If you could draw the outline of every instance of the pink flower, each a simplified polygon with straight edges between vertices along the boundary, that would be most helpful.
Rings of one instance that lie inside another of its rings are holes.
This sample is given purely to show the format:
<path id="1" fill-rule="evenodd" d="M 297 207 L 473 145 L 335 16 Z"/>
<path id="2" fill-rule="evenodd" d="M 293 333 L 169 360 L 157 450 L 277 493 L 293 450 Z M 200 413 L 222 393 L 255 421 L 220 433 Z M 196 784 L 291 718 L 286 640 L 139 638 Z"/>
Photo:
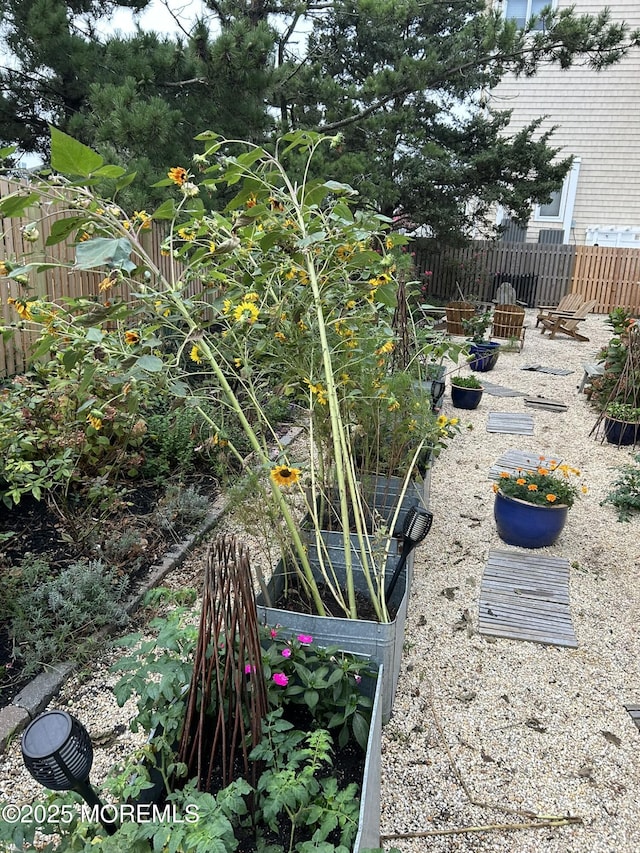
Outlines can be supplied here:
<path id="1" fill-rule="evenodd" d="M 291 656 L 291 649 L 287 647 L 284 647 L 281 653 L 283 657 L 288 658 Z"/>
<path id="2" fill-rule="evenodd" d="M 356 684 L 360 684 L 362 679 L 360 675 L 358 674 L 357 673 L 354 677 Z"/>
<path id="3" fill-rule="evenodd" d="M 245 674 L 250 674 L 251 672 L 255 672 L 256 670 L 255 666 L 250 664 L 246 664 L 244 670 Z"/>
<path id="4" fill-rule="evenodd" d="M 313 636 L 301 634 L 297 636 L 297 640 L 302 644 L 300 645 L 310 645 L 313 641 Z"/>
<path id="5" fill-rule="evenodd" d="M 285 674 L 281 673 L 275 673 L 273 676 L 273 680 L 278 686 L 286 687 L 288 683 L 288 678 Z"/>
<path id="6" fill-rule="evenodd" d="M 272 639 L 275 639 L 276 638 L 278 633 L 277 629 L 272 628 L 271 630 L 270 628 L 270 635 Z"/>

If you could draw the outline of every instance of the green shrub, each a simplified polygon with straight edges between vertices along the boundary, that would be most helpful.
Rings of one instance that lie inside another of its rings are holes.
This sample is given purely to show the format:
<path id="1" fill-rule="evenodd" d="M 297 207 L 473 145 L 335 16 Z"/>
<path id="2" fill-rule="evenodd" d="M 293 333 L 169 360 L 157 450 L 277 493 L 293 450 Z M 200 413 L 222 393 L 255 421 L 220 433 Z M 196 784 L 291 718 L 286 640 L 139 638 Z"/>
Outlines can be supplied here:
<path id="1" fill-rule="evenodd" d="M 632 515 L 640 512 L 640 464 L 627 464 L 620 469 L 617 479 L 613 483 L 614 487 L 600 504 L 612 504 L 616 508 L 618 515 L 618 522 L 629 521 Z M 640 454 L 636 454 L 634 458 L 636 463 L 640 463 Z"/>
<path id="2" fill-rule="evenodd" d="M 25 662 L 24 673 L 28 675 L 38 670 L 43 664 L 54 663 L 82 655 L 84 641 L 105 626 L 123 626 L 129 620 L 121 603 L 128 583 L 127 576 L 119 577 L 115 571 L 106 569 L 101 560 L 79 561 L 64 569 L 55 577 L 47 561 L 27 556 L 20 567 L 0 575 L 0 593 L 9 606 L 10 632 L 14 642 L 17 656 Z"/>
<path id="3" fill-rule="evenodd" d="M 451 378 L 451 385 L 462 388 L 476 389 L 481 390 L 483 387 L 479 380 L 474 376 L 455 376 Z"/>

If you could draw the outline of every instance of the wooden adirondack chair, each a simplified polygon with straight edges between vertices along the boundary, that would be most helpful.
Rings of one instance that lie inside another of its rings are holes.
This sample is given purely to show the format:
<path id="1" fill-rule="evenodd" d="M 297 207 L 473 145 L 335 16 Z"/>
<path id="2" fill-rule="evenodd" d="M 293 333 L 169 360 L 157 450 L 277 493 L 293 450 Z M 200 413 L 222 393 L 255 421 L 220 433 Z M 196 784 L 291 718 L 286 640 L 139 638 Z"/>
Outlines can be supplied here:
<path id="1" fill-rule="evenodd" d="M 589 338 L 578 331 L 579 323 L 585 320 L 587 316 L 593 309 L 597 303 L 597 299 L 582 303 L 581 307 L 573 312 L 556 312 L 552 314 L 547 318 L 541 318 L 542 327 L 541 331 L 542 335 L 547 329 L 550 333 L 550 338 L 554 338 L 557 333 L 560 332 L 580 341 L 589 341 Z"/>
<path id="2" fill-rule="evenodd" d="M 526 326 L 524 325 L 525 311 L 523 307 L 515 304 L 498 304 L 494 310 L 491 334 L 491 338 L 501 338 L 510 340 L 514 339 L 518 341 L 520 351 L 523 350 Z"/>
<path id="3" fill-rule="evenodd" d="M 562 312 L 572 312 L 579 309 L 585 301 L 583 295 L 579 293 L 573 293 L 564 295 L 556 306 L 544 305 L 537 306 L 538 313 L 536 323 L 537 327 L 544 318 L 548 319 L 553 313 Z"/>

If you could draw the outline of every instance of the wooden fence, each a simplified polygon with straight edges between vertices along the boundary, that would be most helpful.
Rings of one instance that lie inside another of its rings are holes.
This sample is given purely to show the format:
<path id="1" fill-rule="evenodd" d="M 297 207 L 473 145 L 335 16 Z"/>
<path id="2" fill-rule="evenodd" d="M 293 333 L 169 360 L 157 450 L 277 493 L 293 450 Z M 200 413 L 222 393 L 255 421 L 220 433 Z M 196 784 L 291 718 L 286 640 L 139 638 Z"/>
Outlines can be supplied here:
<path id="1" fill-rule="evenodd" d="M 10 277 L 0 277 L 0 326 L 13 328 L 13 334 L 0 341 L 0 379 L 26 370 L 30 350 L 34 341 L 34 332 L 29 323 L 21 322 L 15 310 L 7 301 L 11 297 L 18 299 L 36 295 L 60 303 L 62 299 L 84 297 L 97 300 L 99 296 L 99 285 L 104 276 L 104 272 L 73 269 L 75 250 L 64 242 L 46 246 L 53 223 L 70 215 L 77 215 L 78 209 L 35 208 L 21 219 L 0 219 L 0 261 L 10 261 L 13 265 L 38 261 L 62 265 L 39 272 L 29 272 L 29 286 L 23 286 Z M 180 273 L 173 258 L 161 254 L 160 247 L 166 232 L 167 225 L 154 222 L 150 230 L 142 232 L 141 237 L 145 250 L 167 280 L 172 280 Z M 36 223 L 40 235 L 35 242 L 25 240 L 21 228 L 31 222 Z M 0 199 L 15 190 L 19 185 L 0 180 Z M 126 299 L 129 295 L 126 285 L 119 285 L 119 294 Z"/>
<path id="2" fill-rule="evenodd" d="M 426 284 L 425 298 L 444 300 L 459 299 L 462 293 L 490 303 L 499 284 L 505 281 L 511 282 L 516 290 L 517 298 L 533 308 L 538 304 L 556 304 L 565 293 L 579 292 L 588 300 L 597 299 L 595 313 L 607 313 L 615 307 L 624 307 L 636 314 L 640 313 L 640 250 L 608 247 L 511 243 L 494 243 L 490 241 L 476 241 L 461 249 L 439 248 L 430 241 L 418 240 L 415 246 L 418 279 Z"/>

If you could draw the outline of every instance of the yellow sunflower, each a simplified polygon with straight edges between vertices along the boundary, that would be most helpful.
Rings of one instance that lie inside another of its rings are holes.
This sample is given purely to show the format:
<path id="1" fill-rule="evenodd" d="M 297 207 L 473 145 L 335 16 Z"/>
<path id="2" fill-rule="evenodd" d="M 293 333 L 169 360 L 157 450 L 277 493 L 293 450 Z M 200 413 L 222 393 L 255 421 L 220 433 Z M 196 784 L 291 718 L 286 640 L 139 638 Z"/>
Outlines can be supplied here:
<path id="1" fill-rule="evenodd" d="M 256 322 L 259 316 L 259 310 L 256 305 L 252 302 L 245 300 L 236 306 L 233 312 L 234 319 L 238 322 L 245 321 L 250 325 Z"/>
<path id="2" fill-rule="evenodd" d="M 182 167 L 172 167 L 167 174 L 167 175 L 170 180 L 179 186 L 183 184 L 187 178 L 187 171 Z"/>
<path id="3" fill-rule="evenodd" d="M 291 467 L 284 465 L 280 465 L 270 470 L 270 476 L 273 482 L 280 487 L 287 487 L 300 481 L 300 469 Z"/>

